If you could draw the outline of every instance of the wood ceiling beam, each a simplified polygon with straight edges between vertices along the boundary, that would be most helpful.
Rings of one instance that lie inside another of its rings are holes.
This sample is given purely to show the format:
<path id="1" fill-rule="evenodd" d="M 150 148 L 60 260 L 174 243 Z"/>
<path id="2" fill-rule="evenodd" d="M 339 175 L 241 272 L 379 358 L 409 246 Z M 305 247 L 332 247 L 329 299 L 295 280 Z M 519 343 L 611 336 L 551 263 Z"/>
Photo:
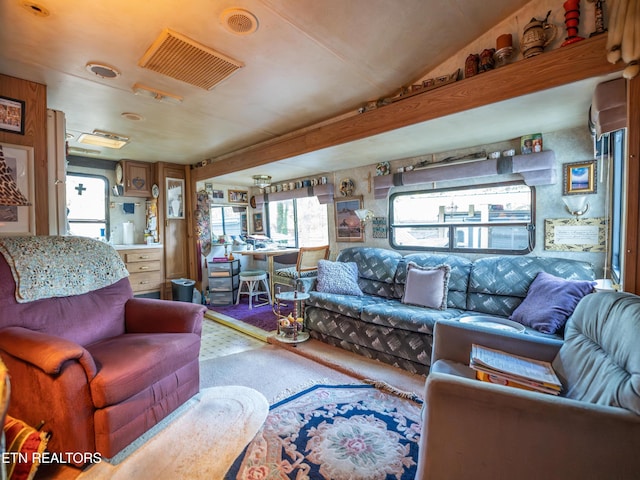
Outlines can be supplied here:
<path id="1" fill-rule="evenodd" d="M 318 150 L 358 140 L 404 127 L 525 95 L 572 83 L 578 81 L 619 71 L 625 67 L 622 63 L 611 64 L 606 61 L 606 33 L 583 41 L 510 64 L 500 68 L 446 85 L 439 88 L 410 96 L 383 107 L 298 131 L 240 150 L 214 158 L 211 162 L 193 170 L 194 180 L 202 180 L 255 167 Z"/>

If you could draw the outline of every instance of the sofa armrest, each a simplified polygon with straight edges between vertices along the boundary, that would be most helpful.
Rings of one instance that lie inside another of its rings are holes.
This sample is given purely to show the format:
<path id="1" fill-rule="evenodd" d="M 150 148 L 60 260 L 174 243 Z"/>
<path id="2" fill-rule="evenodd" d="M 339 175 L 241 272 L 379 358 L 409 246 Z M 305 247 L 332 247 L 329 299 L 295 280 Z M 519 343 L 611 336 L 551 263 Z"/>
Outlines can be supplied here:
<path id="1" fill-rule="evenodd" d="M 426 382 L 424 422 L 420 448 L 419 479 L 460 478 L 489 479 L 503 478 L 536 479 L 543 477 L 553 479 L 576 478 L 588 479 L 611 478 L 633 478 L 640 469 L 640 417 L 623 409 L 598 405 L 444 374 L 431 373 Z"/>
<path id="2" fill-rule="evenodd" d="M 563 342 L 559 340 L 497 330 L 492 330 L 470 324 L 461 323 L 457 321 L 443 320 L 436 323 L 434 330 L 434 341 L 432 354 L 431 365 L 440 359 L 444 359 L 468 365 L 472 346 L 475 343 L 486 347 L 500 350 L 510 353 L 535 359 L 551 362 L 555 357 Z"/>
<path id="3" fill-rule="evenodd" d="M 14 326 L 0 330 L 0 350 L 14 357 L 37 367 L 44 372 L 50 375 L 55 375 L 59 374 L 65 362 L 76 359 L 83 367 L 86 372 L 88 379 L 92 379 L 97 371 L 95 363 L 92 357 L 86 349 L 70 340 L 21 327 Z"/>
<path id="4" fill-rule="evenodd" d="M 192 333 L 201 334 L 203 316 L 207 308 L 202 305 L 184 302 L 141 298 L 131 298 L 125 305 L 125 327 L 127 333 Z"/>

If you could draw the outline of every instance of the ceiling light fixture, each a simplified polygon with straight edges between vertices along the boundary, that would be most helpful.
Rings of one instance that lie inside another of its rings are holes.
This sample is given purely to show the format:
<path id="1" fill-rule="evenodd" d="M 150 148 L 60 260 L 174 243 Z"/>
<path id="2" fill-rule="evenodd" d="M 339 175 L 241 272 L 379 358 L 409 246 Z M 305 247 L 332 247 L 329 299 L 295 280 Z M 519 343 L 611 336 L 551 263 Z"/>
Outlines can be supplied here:
<path id="1" fill-rule="evenodd" d="M 76 147 L 69 147 L 69 153 L 71 154 L 84 155 L 98 155 L 102 153 L 101 151 L 92 149 L 88 149 Z"/>
<path id="2" fill-rule="evenodd" d="M 129 137 L 101 130 L 94 130 L 92 134 L 84 133 L 78 138 L 78 142 L 96 146 L 115 149 L 119 149 L 126 145 L 129 141 Z"/>
<path id="3" fill-rule="evenodd" d="M 87 71 L 94 74 L 100 78 L 105 79 L 112 79 L 120 76 L 120 72 L 113 67 L 105 64 L 93 62 L 88 62 L 85 67 Z"/>
<path id="4" fill-rule="evenodd" d="M 232 7 L 223 11 L 220 16 L 223 25 L 232 33 L 240 35 L 247 35 L 255 32 L 258 27 L 258 20 L 252 13 L 244 9 Z"/>
<path id="5" fill-rule="evenodd" d="M 155 100 L 162 103 L 175 104 L 179 104 L 184 100 L 180 96 L 158 90 L 151 87 L 146 86 L 139 83 L 135 83 L 132 88 L 134 94 Z"/>
<path id="6" fill-rule="evenodd" d="M 255 175 L 251 178 L 253 178 L 254 184 L 256 187 L 263 188 L 271 185 L 271 183 L 272 177 L 268 175 Z"/>
<path id="7" fill-rule="evenodd" d="M 131 121 L 141 121 L 145 119 L 142 115 L 136 113 L 130 112 L 123 112 L 120 116 L 124 118 Z"/>
<path id="8" fill-rule="evenodd" d="M 21 2 L 21 6 L 31 13 L 37 16 L 44 17 L 48 17 L 50 14 L 48 10 L 44 7 L 36 3 L 26 0 Z"/>

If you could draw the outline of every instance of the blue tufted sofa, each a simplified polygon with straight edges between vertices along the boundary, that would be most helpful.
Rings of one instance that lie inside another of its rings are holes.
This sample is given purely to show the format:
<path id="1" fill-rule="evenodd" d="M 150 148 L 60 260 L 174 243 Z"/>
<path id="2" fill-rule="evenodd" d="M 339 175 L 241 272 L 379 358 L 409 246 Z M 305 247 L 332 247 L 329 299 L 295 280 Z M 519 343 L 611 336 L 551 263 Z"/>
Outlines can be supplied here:
<path id="1" fill-rule="evenodd" d="M 368 247 L 351 247 L 341 251 L 336 260 L 343 262 L 355 262 L 358 267 L 358 284 L 365 295 L 359 296 L 342 295 L 313 291 L 306 303 L 305 322 L 312 338 L 397 366 L 414 373 L 428 374 L 430 364 L 433 328 L 436 322 L 443 319 L 455 320 L 467 315 L 487 315 L 509 317 L 526 296 L 529 286 L 539 272 L 543 271 L 558 277 L 573 280 L 594 280 L 595 273 L 590 263 L 559 258 L 524 256 L 500 256 L 486 257 L 475 260 L 449 254 L 409 254 L 404 256 L 393 250 Z M 423 266 L 450 265 L 450 270 L 446 310 L 436 310 L 402 303 L 408 261 Z M 529 328 L 529 333 L 544 335 Z"/>

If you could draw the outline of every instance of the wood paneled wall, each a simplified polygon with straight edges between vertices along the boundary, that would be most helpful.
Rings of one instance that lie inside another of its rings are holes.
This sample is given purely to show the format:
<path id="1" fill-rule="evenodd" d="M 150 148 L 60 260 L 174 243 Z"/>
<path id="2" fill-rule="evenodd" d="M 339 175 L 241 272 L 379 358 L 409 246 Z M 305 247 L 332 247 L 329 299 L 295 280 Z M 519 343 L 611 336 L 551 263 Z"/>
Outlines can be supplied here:
<path id="1" fill-rule="evenodd" d="M 46 134 L 47 112 L 46 86 L 41 84 L 20 79 L 0 74 L 0 95 L 19 100 L 25 101 L 25 131 L 24 135 L 4 131 L 0 131 L 0 142 L 24 146 L 34 147 L 34 175 L 35 199 L 28 199 L 34 203 L 36 224 L 36 234 L 45 235 L 49 233 L 48 214 L 48 189 L 47 174 L 48 170 L 47 157 L 47 139 Z"/>

